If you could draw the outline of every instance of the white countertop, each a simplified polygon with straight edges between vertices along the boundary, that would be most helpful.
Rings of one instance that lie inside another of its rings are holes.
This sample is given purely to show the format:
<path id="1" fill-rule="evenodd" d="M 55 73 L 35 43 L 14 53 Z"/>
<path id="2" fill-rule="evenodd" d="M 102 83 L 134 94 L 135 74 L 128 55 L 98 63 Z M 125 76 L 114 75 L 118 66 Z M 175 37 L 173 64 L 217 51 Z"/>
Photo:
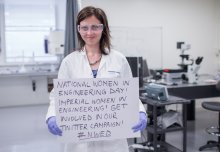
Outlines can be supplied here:
<path id="1" fill-rule="evenodd" d="M 45 76 L 49 77 L 56 78 L 58 73 L 57 71 L 53 72 L 49 71 L 33 71 L 31 72 L 15 73 L 0 73 L 0 78 L 3 78 L 8 77 L 6 78 L 13 77 L 32 77 L 41 76 Z"/>

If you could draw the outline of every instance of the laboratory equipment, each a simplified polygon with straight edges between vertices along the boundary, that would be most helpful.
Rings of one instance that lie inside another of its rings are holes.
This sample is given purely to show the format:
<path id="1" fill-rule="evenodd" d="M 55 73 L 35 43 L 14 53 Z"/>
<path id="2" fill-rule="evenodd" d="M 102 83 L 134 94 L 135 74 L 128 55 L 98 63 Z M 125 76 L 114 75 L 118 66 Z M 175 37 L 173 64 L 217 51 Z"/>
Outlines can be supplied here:
<path id="1" fill-rule="evenodd" d="M 51 54 L 56 54 L 54 55 L 63 54 L 64 52 L 64 31 L 58 30 L 54 30 L 56 31 L 50 31 L 50 33 L 48 37 L 48 52 Z"/>
<path id="2" fill-rule="evenodd" d="M 139 87 L 142 87 L 143 85 L 143 69 L 142 71 L 143 65 L 143 58 L 141 57 L 126 57 L 127 60 L 130 66 L 132 72 L 132 76 L 135 77 L 139 77 Z"/>
<path id="3" fill-rule="evenodd" d="M 186 73 L 185 70 L 181 69 L 164 69 L 163 72 L 163 79 L 165 84 L 170 85 L 182 84 L 183 80 L 183 77 L 185 74 Z"/>
<path id="4" fill-rule="evenodd" d="M 189 54 L 185 54 L 185 51 L 191 49 L 191 45 L 189 44 L 185 44 L 185 42 L 177 42 L 177 49 L 180 49 L 181 53 L 180 55 L 181 59 L 181 63 L 179 64 L 178 64 L 184 72 L 187 72 L 184 74 L 182 74 L 182 80 L 189 83 L 197 83 L 198 81 L 198 70 L 200 69 L 200 65 L 203 59 L 203 57 L 197 57 L 197 59 L 195 60 L 192 58 L 190 58 Z"/>
<path id="5" fill-rule="evenodd" d="M 57 62 L 60 63 L 61 63 L 62 60 L 64 55 L 64 50 L 65 36 L 65 32 L 61 30 L 53 30 L 55 31 L 50 31 L 49 35 L 48 37 L 44 37 L 46 38 L 45 40 L 45 52 L 49 52 L 47 53 L 55 55 L 57 56 Z M 50 69 L 52 72 L 56 71 L 57 68 L 56 64 L 51 63 Z M 46 43 L 46 42 L 48 42 L 48 46 Z"/>
<path id="6" fill-rule="evenodd" d="M 189 64 L 187 68 L 187 73 L 188 83 L 197 83 L 198 81 L 198 70 L 200 69 L 200 65 L 203 59 L 203 57 L 197 57 L 197 58 L 194 63 L 194 60 L 193 62 L 190 66 Z"/>
<path id="7" fill-rule="evenodd" d="M 183 126 L 182 119 L 182 115 L 180 114 L 181 113 L 173 110 L 168 110 L 170 111 L 166 112 L 159 116 L 157 118 L 158 122 L 157 120 L 157 125 L 162 128 L 165 129 L 174 125 L 181 126 Z"/>
<path id="8" fill-rule="evenodd" d="M 181 59 L 181 63 L 177 65 L 179 66 L 185 71 L 187 71 L 187 66 L 192 63 L 192 61 L 190 64 L 190 60 L 191 61 L 193 60 L 189 59 L 189 54 L 185 54 L 185 51 L 189 50 L 190 48 L 191 50 L 191 45 L 189 44 L 185 44 L 185 42 L 177 42 L 177 49 L 180 49 L 181 53 L 180 55 Z"/>
<path id="9" fill-rule="evenodd" d="M 148 97 L 159 101 L 167 101 L 169 97 L 167 89 L 168 88 L 164 85 L 162 85 L 154 83 L 149 83 L 149 84 L 145 86 L 146 92 Z"/>

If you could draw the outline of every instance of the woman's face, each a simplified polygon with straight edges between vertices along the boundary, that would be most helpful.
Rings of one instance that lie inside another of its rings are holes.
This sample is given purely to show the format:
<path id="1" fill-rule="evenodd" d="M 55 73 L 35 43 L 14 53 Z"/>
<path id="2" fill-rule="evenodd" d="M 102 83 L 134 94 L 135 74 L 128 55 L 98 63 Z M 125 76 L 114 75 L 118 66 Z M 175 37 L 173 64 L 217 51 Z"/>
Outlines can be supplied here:
<path id="1" fill-rule="evenodd" d="M 80 22 L 80 25 L 78 27 L 78 31 L 80 34 L 85 43 L 85 45 L 90 46 L 97 46 L 95 45 L 99 46 L 99 44 L 102 34 L 103 28 L 103 24 L 101 24 L 101 22 L 94 16 L 90 16 L 92 17 L 89 17 Z"/>

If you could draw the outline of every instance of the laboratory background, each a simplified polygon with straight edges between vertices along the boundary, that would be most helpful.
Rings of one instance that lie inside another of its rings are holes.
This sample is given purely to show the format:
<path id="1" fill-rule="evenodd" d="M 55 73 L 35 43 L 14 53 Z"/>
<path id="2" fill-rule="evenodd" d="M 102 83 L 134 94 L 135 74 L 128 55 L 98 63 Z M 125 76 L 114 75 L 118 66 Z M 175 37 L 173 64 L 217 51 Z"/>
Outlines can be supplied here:
<path id="1" fill-rule="evenodd" d="M 155 118 L 168 126 L 159 130 L 147 129 L 141 133 L 141 138 L 128 138 L 130 152 L 154 151 L 217 152 L 220 146 L 219 131 L 220 93 L 218 81 L 220 81 L 220 0 L 37 0 L 0 0 L 0 152 L 62 152 L 63 145 L 52 135 L 48 131 L 45 119 L 49 102 L 49 94 L 53 87 L 53 79 L 57 78 L 58 69 L 62 60 L 76 45 L 76 29 L 73 18 L 81 8 L 88 6 L 102 7 L 108 18 L 112 39 L 112 47 L 125 55 L 130 65 L 134 77 L 139 77 L 140 96 L 148 114 L 148 126 L 159 127 L 159 123 L 155 125 Z M 67 37 L 69 32 L 73 33 L 72 37 Z M 216 141 L 207 144 L 209 140 Z M 172 129 L 175 125 L 180 128 Z M 169 143 L 168 146 L 160 142 Z M 158 110 L 159 114 L 151 109 Z"/>

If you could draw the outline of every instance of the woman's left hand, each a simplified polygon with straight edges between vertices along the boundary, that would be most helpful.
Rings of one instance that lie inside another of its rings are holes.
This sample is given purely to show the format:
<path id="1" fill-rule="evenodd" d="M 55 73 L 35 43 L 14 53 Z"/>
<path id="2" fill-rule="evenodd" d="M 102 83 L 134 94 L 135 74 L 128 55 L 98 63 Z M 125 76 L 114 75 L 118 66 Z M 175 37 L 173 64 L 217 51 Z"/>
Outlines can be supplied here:
<path id="1" fill-rule="evenodd" d="M 136 123 L 136 125 L 132 127 L 133 132 L 142 131 L 146 128 L 147 124 L 147 120 L 146 113 L 142 112 L 139 112 L 139 121 L 137 125 Z"/>

